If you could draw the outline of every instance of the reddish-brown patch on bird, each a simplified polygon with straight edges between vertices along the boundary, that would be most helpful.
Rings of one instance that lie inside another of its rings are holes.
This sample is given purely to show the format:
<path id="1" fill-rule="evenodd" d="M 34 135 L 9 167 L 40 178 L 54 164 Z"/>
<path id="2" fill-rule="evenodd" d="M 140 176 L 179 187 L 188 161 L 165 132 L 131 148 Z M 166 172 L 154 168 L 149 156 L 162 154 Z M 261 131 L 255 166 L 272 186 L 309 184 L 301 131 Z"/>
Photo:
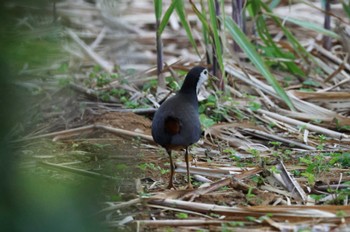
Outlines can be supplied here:
<path id="1" fill-rule="evenodd" d="M 170 116 L 165 119 L 164 126 L 166 132 L 173 135 L 180 133 L 181 127 L 180 122 L 178 118 L 172 117 L 171 118 Z"/>

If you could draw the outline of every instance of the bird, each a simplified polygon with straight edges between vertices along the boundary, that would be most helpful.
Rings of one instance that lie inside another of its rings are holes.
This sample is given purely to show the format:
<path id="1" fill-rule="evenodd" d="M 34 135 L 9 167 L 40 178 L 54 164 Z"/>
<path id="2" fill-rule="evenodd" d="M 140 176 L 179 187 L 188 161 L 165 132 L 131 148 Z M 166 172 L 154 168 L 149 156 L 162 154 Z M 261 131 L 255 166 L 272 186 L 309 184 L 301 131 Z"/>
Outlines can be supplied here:
<path id="1" fill-rule="evenodd" d="M 185 158 L 187 171 L 188 189 L 193 189 L 190 179 L 188 150 L 189 146 L 197 142 L 200 138 L 202 132 L 199 118 L 198 105 L 198 100 L 197 95 L 201 86 L 208 78 L 209 73 L 206 68 L 199 66 L 195 66 L 188 72 L 180 89 L 175 95 L 163 102 L 155 113 L 152 122 L 152 134 L 153 140 L 164 148 L 169 156 L 170 162 L 170 179 L 167 188 L 170 189 L 176 189 L 173 183 L 173 179 L 175 166 L 172 157 L 172 150 L 185 150 Z"/>

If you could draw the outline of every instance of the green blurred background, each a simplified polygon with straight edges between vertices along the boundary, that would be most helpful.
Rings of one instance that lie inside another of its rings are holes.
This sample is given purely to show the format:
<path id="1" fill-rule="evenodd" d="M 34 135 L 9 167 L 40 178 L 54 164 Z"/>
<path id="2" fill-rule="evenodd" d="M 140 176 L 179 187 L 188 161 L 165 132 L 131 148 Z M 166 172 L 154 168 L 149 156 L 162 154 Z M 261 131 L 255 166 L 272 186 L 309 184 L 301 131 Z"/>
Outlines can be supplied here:
<path id="1" fill-rule="evenodd" d="M 22 144 L 12 143 L 10 134 L 20 134 L 22 131 L 13 131 L 13 129 L 19 130 L 17 125 L 26 125 L 30 128 L 31 123 L 28 111 L 32 103 L 36 100 L 28 89 L 21 87 L 21 83 L 37 77 L 21 71 L 27 67 L 36 68 L 43 68 L 56 58 L 62 55 L 60 45 L 62 38 L 59 34 L 63 31 L 55 21 L 53 9 L 53 2 L 49 1 L 2 1 L 0 8 L 0 138 L 0 231 L 102 231 L 94 216 L 97 211 L 96 196 L 90 196 L 98 186 L 94 183 L 85 183 L 78 186 L 53 183 L 42 177 L 28 174 L 19 168 L 21 158 L 19 154 Z M 26 20 L 32 20 L 42 24 L 37 28 L 27 27 Z"/>

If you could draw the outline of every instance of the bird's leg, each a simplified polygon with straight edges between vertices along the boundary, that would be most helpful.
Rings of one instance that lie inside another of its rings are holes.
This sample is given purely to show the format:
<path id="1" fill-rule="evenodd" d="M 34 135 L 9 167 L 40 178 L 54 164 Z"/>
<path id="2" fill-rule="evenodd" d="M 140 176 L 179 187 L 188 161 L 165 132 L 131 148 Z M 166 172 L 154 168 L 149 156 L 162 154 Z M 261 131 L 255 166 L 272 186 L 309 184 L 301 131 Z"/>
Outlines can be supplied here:
<path id="1" fill-rule="evenodd" d="M 193 189 L 193 187 L 191 183 L 191 181 L 189 169 L 189 159 L 188 154 L 189 156 L 188 151 L 188 147 L 186 147 L 185 157 L 187 172 L 188 188 L 189 189 Z"/>
<path id="2" fill-rule="evenodd" d="M 173 184 L 174 169 L 175 169 L 171 154 L 171 150 L 167 150 L 168 156 L 169 154 L 170 162 L 170 167 L 171 171 L 169 183 L 167 188 L 169 189 L 173 188 L 176 189 L 174 185 Z"/>

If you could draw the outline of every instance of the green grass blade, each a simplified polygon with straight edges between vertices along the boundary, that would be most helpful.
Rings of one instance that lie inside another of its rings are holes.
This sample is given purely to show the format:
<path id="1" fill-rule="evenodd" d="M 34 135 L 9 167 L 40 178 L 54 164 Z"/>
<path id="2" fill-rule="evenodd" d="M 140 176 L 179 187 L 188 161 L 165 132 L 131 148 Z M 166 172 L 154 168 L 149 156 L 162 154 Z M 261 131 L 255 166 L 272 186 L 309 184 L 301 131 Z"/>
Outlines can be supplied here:
<path id="1" fill-rule="evenodd" d="M 198 10 L 195 5 L 191 0 L 190 3 L 191 1 L 193 11 L 195 12 L 197 16 L 200 20 L 202 24 L 202 28 L 203 40 L 207 50 L 209 42 L 209 30 L 210 30 L 206 19 L 204 15 L 208 15 L 207 14 L 204 4 L 203 0 L 201 0 L 200 3 L 202 11 L 203 12 L 198 11 Z"/>
<path id="2" fill-rule="evenodd" d="M 169 21 L 170 17 L 172 14 L 175 8 L 176 1 L 173 1 L 169 7 L 166 11 L 160 24 L 158 31 L 159 34 L 162 34 Z"/>
<path id="3" fill-rule="evenodd" d="M 276 58 L 280 58 L 286 60 L 292 60 L 289 62 L 279 62 L 279 65 L 280 64 L 286 68 L 291 72 L 296 75 L 301 76 L 305 76 L 305 74 L 293 61 L 295 58 L 293 54 L 289 52 L 284 51 L 279 48 L 273 40 L 272 36 L 271 36 L 267 26 L 266 24 L 266 20 L 264 16 L 260 14 L 257 14 L 256 21 L 258 34 L 270 52 L 270 56 Z"/>
<path id="4" fill-rule="evenodd" d="M 335 39 L 340 39 L 340 36 L 333 32 L 322 27 L 324 26 L 318 25 L 314 23 L 301 20 L 293 18 L 285 17 L 287 18 L 282 18 L 281 16 L 273 15 L 279 17 L 284 20 L 295 24 L 305 28 L 308 29 L 315 31 L 324 35 L 326 35 Z"/>
<path id="5" fill-rule="evenodd" d="M 261 14 L 261 6 L 260 1 L 252 1 L 249 5 L 250 10 L 250 14 L 254 19 L 255 17 L 257 31 L 262 41 L 264 42 L 265 46 L 263 49 L 265 51 L 265 55 L 268 57 L 278 58 L 282 58 L 282 60 L 291 60 L 291 62 L 279 62 L 280 66 L 287 68 L 291 72 L 296 75 L 300 76 L 304 76 L 304 73 L 293 61 L 295 58 L 293 54 L 285 51 L 282 51 L 273 40 L 266 23 L 266 16 Z"/>
<path id="6" fill-rule="evenodd" d="M 221 72 L 225 71 L 224 70 L 224 66 L 222 54 L 222 48 L 220 39 L 218 31 L 219 31 L 218 23 L 215 8 L 214 1 L 208 1 L 208 5 L 210 18 L 210 25 L 212 29 L 211 31 L 213 35 L 214 39 L 214 42 L 216 57 L 218 61 L 220 68 Z"/>
<path id="7" fill-rule="evenodd" d="M 269 8 L 272 9 L 276 8 L 279 4 L 281 1 L 282 0 L 272 0 L 269 5 Z"/>
<path id="8" fill-rule="evenodd" d="M 205 16 L 205 14 L 206 12 L 203 13 L 199 11 L 195 4 L 191 1 L 190 2 L 191 6 L 192 4 L 192 8 L 194 12 L 198 18 L 201 22 L 205 30 L 209 31 L 210 29 L 209 30 L 209 25 Z"/>
<path id="9" fill-rule="evenodd" d="M 348 18 L 350 18 L 350 1 L 347 5 L 344 1 L 342 4 L 344 12 L 347 14 Z"/>
<path id="10" fill-rule="evenodd" d="M 204 12 L 199 11 L 195 4 L 194 4 L 192 0 L 189 1 L 192 6 L 192 9 L 195 14 L 196 14 L 197 18 L 201 21 L 202 25 L 202 31 L 204 43 L 207 46 L 209 43 L 209 32 L 210 30 L 209 25 L 205 16 L 207 12 L 206 11 L 204 7 L 203 1 L 201 1 L 201 7 L 203 11 Z"/>
<path id="11" fill-rule="evenodd" d="M 154 0 L 154 4 L 155 14 L 157 20 L 160 20 L 162 13 L 162 0 Z"/>
<path id="12" fill-rule="evenodd" d="M 185 12 L 185 8 L 183 0 L 172 0 L 176 2 L 175 7 L 175 9 L 180 19 L 181 23 L 185 30 L 188 38 L 190 42 L 194 48 L 197 54 L 199 55 L 199 51 L 198 50 L 197 45 L 194 39 L 189 25 L 187 21 Z"/>
<path id="13" fill-rule="evenodd" d="M 261 4 L 261 6 L 267 13 L 265 14 L 269 14 L 274 21 L 278 27 L 280 27 L 286 37 L 291 44 L 294 50 L 298 55 L 301 59 L 303 59 L 306 63 L 310 63 L 307 61 L 310 60 L 314 62 L 316 64 L 312 57 L 306 50 L 293 35 L 282 23 L 280 19 L 276 16 L 274 16 L 271 10 L 266 4 L 261 1 L 257 1 Z M 258 0 L 254 0 L 256 1 Z"/>
<path id="14" fill-rule="evenodd" d="M 288 106 L 290 109 L 295 110 L 294 106 L 288 96 L 284 90 L 279 84 L 275 78 L 271 73 L 266 65 L 260 56 L 256 51 L 254 47 L 246 36 L 239 28 L 235 22 L 230 17 L 226 17 L 223 21 L 230 34 L 235 41 L 242 49 L 247 55 L 252 62 L 261 73 L 272 86 L 276 92 L 283 100 Z"/>

